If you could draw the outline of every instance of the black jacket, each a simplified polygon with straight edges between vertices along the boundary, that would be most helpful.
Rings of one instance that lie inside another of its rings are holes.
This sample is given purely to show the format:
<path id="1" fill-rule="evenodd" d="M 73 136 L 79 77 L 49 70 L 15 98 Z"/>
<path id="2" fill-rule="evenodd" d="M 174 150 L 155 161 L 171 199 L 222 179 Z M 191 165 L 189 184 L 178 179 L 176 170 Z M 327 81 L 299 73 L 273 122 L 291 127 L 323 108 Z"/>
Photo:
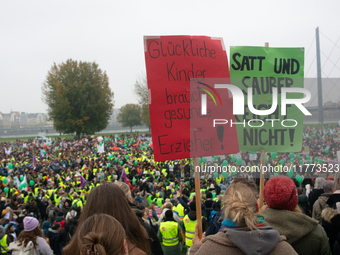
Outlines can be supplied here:
<path id="1" fill-rule="evenodd" d="M 58 232 L 54 231 L 50 229 L 49 230 L 47 236 L 49 239 L 50 246 L 52 249 L 54 254 L 58 255 L 61 254 L 61 251 L 59 243 L 57 242 L 58 236 Z"/>
<path id="2" fill-rule="evenodd" d="M 57 240 L 57 243 L 58 245 L 61 244 L 63 248 L 64 247 L 68 244 L 71 239 L 71 238 L 75 232 L 75 227 L 74 223 L 66 223 L 63 229 L 60 230 Z"/>

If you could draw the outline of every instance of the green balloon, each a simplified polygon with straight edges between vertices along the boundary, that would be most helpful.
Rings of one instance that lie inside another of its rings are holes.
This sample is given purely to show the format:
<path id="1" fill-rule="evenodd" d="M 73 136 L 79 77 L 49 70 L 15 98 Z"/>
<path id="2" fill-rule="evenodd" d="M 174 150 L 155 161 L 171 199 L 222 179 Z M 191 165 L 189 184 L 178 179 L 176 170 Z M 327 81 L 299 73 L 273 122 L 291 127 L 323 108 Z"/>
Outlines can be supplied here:
<path id="1" fill-rule="evenodd" d="M 208 160 L 204 157 L 203 156 L 202 160 L 205 164 L 207 161 Z"/>
<path id="2" fill-rule="evenodd" d="M 297 158 L 298 159 L 302 158 L 301 157 L 298 153 Z"/>
<path id="3" fill-rule="evenodd" d="M 9 162 L 8 167 L 9 169 L 13 169 L 13 165 L 10 163 Z"/>
<path id="4" fill-rule="evenodd" d="M 217 156 L 216 156 L 213 157 L 216 162 L 218 158 Z"/>
<path id="5" fill-rule="evenodd" d="M 215 179 L 216 178 L 218 177 L 218 173 L 215 172 L 214 175 Z"/>
<path id="6" fill-rule="evenodd" d="M 294 162 L 294 158 L 292 158 L 289 160 L 293 163 Z"/>
<path id="7" fill-rule="evenodd" d="M 240 158 L 238 158 L 236 162 L 239 166 L 240 165 L 242 164 L 242 159 Z"/>
<path id="8" fill-rule="evenodd" d="M 32 179 L 30 182 L 30 186 L 33 186 L 34 185 L 34 181 Z"/>
<path id="9" fill-rule="evenodd" d="M 133 162 L 135 163 L 136 166 L 138 163 L 138 161 Z"/>
<path id="10" fill-rule="evenodd" d="M 231 158 L 232 162 L 235 162 L 236 161 L 236 157 L 233 155 Z"/>
<path id="11" fill-rule="evenodd" d="M 228 165 L 228 161 L 227 160 L 223 160 L 222 164 L 224 165 L 222 166 L 227 166 Z"/>
<path id="12" fill-rule="evenodd" d="M 120 161 L 120 163 L 122 166 L 124 162 L 122 161 Z"/>
<path id="13" fill-rule="evenodd" d="M 9 192 L 9 188 L 7 187 L 6 188 L 5 186 L 4 191 L 6 194 Z"/>
<path id="14" fill-rule="evenodd" d="M 294 171 L 291 169 L 289 170 L 288 170 L 287 174 L 290 178 L 294 175 Z"/>
<path id="15" fill-rule="evenodd" d="M 298 183 L 302 183 L 303 179 L 303 177 L 298 174 L 297 174 L 295 178 Z"/>
<path id="16" fill-rule="evenodd" d="M 289 157 L 292 158 L 294 158 L 294 153 L 290 152 L 292 153 L 289 153 Z"/>
<path id="17" fill-rule="evenodd" d="M 329 149 L 327 147 L 325 150 L 325 153 L 328 153 L 329 151 Z"/>
<path id="18" fill-rule="evenodd" d="M 127 159 L 130 157 L 127 155 L 124 157 Z"/>
<path id="19" fill-rule="evenodd" d="M 255 154 L 256 152 L 255 151 L 251 151 L 251 154 Z"/>
<path id="20" fill-rule="evenodd" d="M 274 176 L 278 176 L 279 174 L 278 173 L 274 173 Z"/>
<path id="21" fill-rule="evenodd" d="M 111 163 L 107 163 L 109 164 L 106 166 L 111 167 Z"/>
<path id="22" fill-rule="evenodd" d="M 222 172 L 222 176 L 225 178 L 228 178 L 228 172 Z"/>
<path id="23" fill-rule="evenodd" d="M 308 164 L 310 164 L 310 160 L 308 158 L 307 163 Z"/>
<path id="24" fill-rule="evenodd" d="M 285 162 L 284 159 L 281 159 L 280 162 L 281 165 L 284 165 Z"/>
<path id="25" fill-rule="evenodd" d="M 21 191 L 23 187 L 21 186 L 23 185 L 19 185 L 19 190 Z"/>
<path id="26" fill-rule="evenodd" d="M 21 176 L 20 179 L 21 183 L 24 179 L 24 177 Z"/>
<path id="27" fill-rule="evenodd" d="M 109 154 L 109 158 L 111 161 L 113 157 L 112 153 L 110 156 Z"/>
<path id="28" fill-rule="evenodd" d="M 317 156 L 316 158 L 315 156 L 314 161 L 317 162 L 318 160 Z"/>
<path id="29" fill-rule="evenodd" d="M 27 183 L 26 182 L 22 185 L 25 189 L 27 187 Z"/>
<path id="30" fill-rule="evenodd" d="M 57 152 L 59 148 L 57 146 L 56 150 Z"/>
<path id="31" fill-rule="evenodd" d="M 303 160 L 301 160 L 298 162 L 302 165 L 303 164 Z"/>
<path id="32" fill-rule="evenodd" d="M 309 160 L 310 159 L 310 155 L 307 155 L 307 159 Z"/>
<path id="33" fill-rule="evenodd" d="M 271 155 L 272 158 L 275 159 L 276 159 L 277 155 L 277 152 L 272 152 Z"/>
<path id="34" fill-rule="evenodd" d="M 235 170 L 233 170 L 232 173 L 232 175 L 236 175 L 237 171 Z"/>
<path id="35" fill-rule="evenodd" d="M 202 162 L 201 158 L 199 158 L 199 164 L 203 163 Z"/>
<path id="36" fill-rule="evenodd" d="M 8 181 L 6 177 L 4 180 L 3 178 L 3 183 L 6 184 L 7 184 Z"/>
<path id="37" fill-rule="evenodd" d="M 118 158 L 115 158 L 115 162 L 118 162 Z"/>
<path id="38" fill-rule="evenodd" d="M 97 148 L 95 148 L 95 151 L 97 151 Z"/>
<path id="39" fill-rule="evenodd" d="M 322 159 L 320 159 L 317 161 L 321 164 L 322 163 Z"/>

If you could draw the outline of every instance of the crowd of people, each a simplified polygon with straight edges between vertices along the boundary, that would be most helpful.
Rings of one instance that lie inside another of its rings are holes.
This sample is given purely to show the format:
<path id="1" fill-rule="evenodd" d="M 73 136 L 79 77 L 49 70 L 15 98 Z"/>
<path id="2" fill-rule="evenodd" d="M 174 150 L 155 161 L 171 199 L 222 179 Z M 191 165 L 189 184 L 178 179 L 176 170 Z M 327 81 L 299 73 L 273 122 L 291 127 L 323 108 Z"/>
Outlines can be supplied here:
<path id="1" fill-rule="evenodd" d="M 283 171 L 273 173 L 267 172 L 263 195 L 265 203 L 259 204 L 259 176 L 254 172 L 216 172 L 208 171 L 200 173 L 200 191 L 203 237 L 199 237 L 197 226 L 196 199 L 193 161 L 189 159 L 171 160 L 163 162 L 154 162 L 151 135 L 117 135 L 64 140 L 58 138 L 46 140 L 17 141 L 0 143 L 0 215 L 0 246 L 3 254 L 101 254 L 225 254 L 332 254 L 340 254 L 340 172 L 336 172 L 339 128 L 331 128 L 304 130 L 304 146 L 300 153 L 266 153 L 266 164 L 272 166 L 287 166 L 292 170 L 295 164 L 303 169 L 289 174 Z M 221 155 L 199 159 L 201 166 L 234 166 L 237 170 L 242 166 L 260 166 L 260 154 L 255 152 L 243 152 L 236 155 Z M 322 165 L 327 171 L 312 167 L 313 163 Z"/>

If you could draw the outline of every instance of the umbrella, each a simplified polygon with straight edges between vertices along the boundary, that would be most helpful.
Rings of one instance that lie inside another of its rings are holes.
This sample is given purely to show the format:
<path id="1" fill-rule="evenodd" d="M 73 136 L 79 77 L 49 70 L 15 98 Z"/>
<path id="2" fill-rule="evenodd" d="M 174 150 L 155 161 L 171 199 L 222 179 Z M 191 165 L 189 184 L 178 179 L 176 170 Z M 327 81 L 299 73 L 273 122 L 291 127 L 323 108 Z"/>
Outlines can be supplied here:
<path id="1" fill-rule="evenodd" d="M 147 146 L 150 147 L 154 145 L 152 143 Z"/>
<path id="2" fill-rule="evenodd" d="M 138 144 L 133 144 L 133 148 L 134 147 L 138 146 Z"/>
<path id="3" fill-rule="evenodd" d="M 112 150 L 119 151 L 117 150 L 122 150 L 120 148 L 116 147 L 112 147 Z"/>

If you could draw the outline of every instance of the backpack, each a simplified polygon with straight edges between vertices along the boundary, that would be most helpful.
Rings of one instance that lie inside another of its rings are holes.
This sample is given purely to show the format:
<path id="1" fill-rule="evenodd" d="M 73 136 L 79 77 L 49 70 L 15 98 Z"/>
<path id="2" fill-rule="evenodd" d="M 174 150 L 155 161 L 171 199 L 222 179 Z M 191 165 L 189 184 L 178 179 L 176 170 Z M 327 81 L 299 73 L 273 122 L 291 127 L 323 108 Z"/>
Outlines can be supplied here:
<path id="1" fill-rule="evenodd" d="M 75 208 L 73 209 L 77 209 L 77 203 L 81 200 L 77 199 L 76 199 L 74 204 L 72 206 Z"/>
<path id="2" fill-rule="evenodd" d="M 49 209 L 48 213 L 48 217 L 50 218 L 54 218 L 55 213 L 54 206 L 51 206 Z"/>
<path id="3" fill-rule="evenodd" d="M 9 244 L 9 249 L 12 253 L 12 255 L 36 255 L 36 251 L 34 245 L 32 241 L 31 240 L 25 248 L 24 245 L 18 246 L 18 244 L 17 242 L 13 242 Z"/>
<path id="4" fill-rule="evenodd" d="M 217 212 L 213 210 L 213 211 L 210 212 L 209 221 L 209 223 L 212 223 L 214 220 Z"/>

